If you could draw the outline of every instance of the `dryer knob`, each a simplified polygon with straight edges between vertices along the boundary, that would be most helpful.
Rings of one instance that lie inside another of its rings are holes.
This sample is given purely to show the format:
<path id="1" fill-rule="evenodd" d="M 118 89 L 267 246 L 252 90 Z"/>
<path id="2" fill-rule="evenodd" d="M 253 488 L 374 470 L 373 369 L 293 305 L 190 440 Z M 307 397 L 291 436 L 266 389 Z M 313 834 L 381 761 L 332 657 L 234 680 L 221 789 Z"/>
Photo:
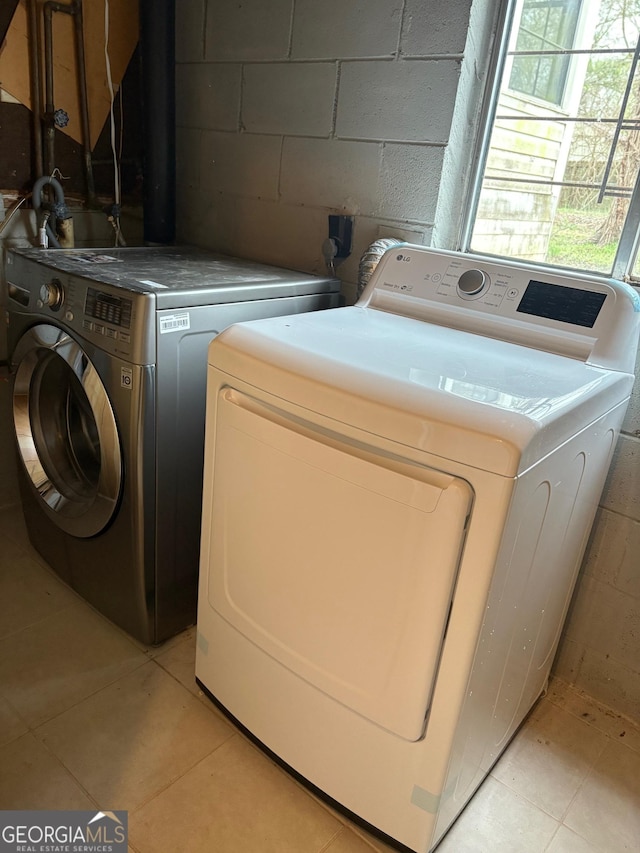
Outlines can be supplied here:
<path id="1" fill-rule="evenodd" d="M 64 302 L 64 292 L 62 284 L 58 279 L 52 279 L 49 283 L 43 284 L 40 289 L 40 299 L 43 305 L 49 306 L 52 310 L 58 310 Z"/>
<path id="2" fill-rule="evenodd" d="M 461 294 L 469 296 L 478 294 L 485 289 L 489 281 L 487 274 L 478 269 L 469 269 L 462 273 L 458 281 L 458 290 Z"/>

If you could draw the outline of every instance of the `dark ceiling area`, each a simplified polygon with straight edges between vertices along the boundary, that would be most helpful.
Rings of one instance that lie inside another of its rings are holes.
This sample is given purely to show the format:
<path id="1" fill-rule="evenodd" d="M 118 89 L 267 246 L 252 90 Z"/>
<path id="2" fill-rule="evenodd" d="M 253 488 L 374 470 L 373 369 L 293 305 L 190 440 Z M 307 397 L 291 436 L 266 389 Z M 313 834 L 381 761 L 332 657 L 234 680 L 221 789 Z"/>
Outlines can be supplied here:
<path id="1" fill-rule="evenodd" d="M 18 5 L 19 0 L 4 0 L 0 6 L 0 48 L 3 43 L 13 17 L 15 11 Z"/>

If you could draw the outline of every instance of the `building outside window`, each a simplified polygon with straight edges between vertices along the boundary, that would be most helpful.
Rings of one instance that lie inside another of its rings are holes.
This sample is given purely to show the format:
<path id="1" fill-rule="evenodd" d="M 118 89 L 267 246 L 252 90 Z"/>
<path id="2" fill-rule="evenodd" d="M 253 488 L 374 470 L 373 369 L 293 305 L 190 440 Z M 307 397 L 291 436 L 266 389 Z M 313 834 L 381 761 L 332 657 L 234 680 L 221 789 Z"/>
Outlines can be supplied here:
<path id="1" fill-rule="evenodd" d="M 594 272 L 614 277 L 640 280 L 640 266 L 636 260 L 640 227 L 640 0 L 511 0 L 490 104 L 486 111 L 486 132 L 479 158 L 480 165 L 463 248 L 470 251 Z"/>
<path id="2" fill-rule="evenodd" d="M 529 0 L 521 6 L 520 21 L 508 84 L 510 90 L 562 108 L 569 72 L 571 57 L 567 52 L 576 44 L 578 22 L 582 0 L 558 0 L 554 3 L 547 0 Z"/>

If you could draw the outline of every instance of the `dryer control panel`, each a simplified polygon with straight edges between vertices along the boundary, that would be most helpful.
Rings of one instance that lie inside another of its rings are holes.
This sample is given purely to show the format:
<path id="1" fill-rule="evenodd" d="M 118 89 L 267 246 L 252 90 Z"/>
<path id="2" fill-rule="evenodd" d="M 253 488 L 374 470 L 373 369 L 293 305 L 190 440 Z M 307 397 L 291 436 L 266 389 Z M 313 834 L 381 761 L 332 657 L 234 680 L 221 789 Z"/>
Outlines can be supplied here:
<path id="1" fill-rule="evenodd" d="M 593 364 L 633 371 L 636 356 L 630 342 L 635 339 L 640 309 L 640 296 L 632 287 L 617 281 L 507 261 L 499 261 L 474 255 L 407 245 L 401 245 L 388 250 L 380 261 L 357 305 L 453 327 L 581 359 Z"/>

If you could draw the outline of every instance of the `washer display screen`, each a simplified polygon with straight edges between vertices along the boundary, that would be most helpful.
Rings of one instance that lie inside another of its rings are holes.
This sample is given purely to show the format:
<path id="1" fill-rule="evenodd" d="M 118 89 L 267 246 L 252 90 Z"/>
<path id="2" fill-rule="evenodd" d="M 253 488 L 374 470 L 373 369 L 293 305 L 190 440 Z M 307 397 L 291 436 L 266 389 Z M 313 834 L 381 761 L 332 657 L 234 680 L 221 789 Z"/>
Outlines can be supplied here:
<path id="1" fill-rule="evenodd" d="M 558 285 L 531 279 L 516 311 L 588 328 L 593 327 L 606 298 L 606 293 Z"/>
<path id="2" fill-rule="evenodd" d="M 131 321 L 132 305 L 131 300 L 107 294 L 92 288 L 88 288 L 85 307 L 85 312 L 87 316 L 124 328 L 129 328 Z"/>

